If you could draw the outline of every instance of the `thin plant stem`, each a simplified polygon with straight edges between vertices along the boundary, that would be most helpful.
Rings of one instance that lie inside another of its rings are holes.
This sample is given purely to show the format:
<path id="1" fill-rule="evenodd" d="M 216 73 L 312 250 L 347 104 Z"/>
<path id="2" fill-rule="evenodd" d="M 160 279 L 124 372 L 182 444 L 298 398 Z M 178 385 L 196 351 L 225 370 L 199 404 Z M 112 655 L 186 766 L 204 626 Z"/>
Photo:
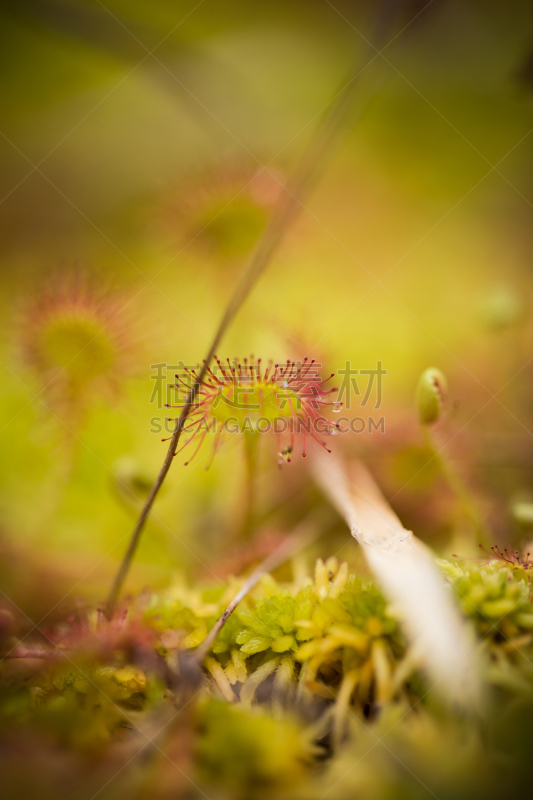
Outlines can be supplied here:
<path id="1" fill-rule="evenodd" d="M 424 437 L 427 445 L 438 464 L 441 471 L 451 489 L 458 499 L 464 514 L 470 522 L 476 536 L 480 541 L 482 545 L 487 546 L 488 539 L 486 527 L 476 502 L 470 490 L 449 459 L 442 453 L 442 449 L 438 444 L 433 433 L 427 425 L 422 425 Z"/>
<path id="2" fill-rule="evenodd" d="M 237 606 L 256 585 L 263 576 L 277 567 L 296 554 L 304 547 L 313 542 L 320 535 L 325 532 L 324 528 L 317 522 L 316 515 L 313 524 L 309 524 L 309 518 L 302 521 L 292 533 L 255 569 L 215 623 L 215 624 L 199 647 L 194 652 L 192 658 L 199 666 L 205 658 L 218 634 Z"/>
<path id="3" fill-rule="evenodd" d="M 245 467 L 244 511 L 240 528 L 240 540 L 246 540 L 250 538 L 254 525 L 254 520 L 257 483 L 257 469 L 259 433 L 256 431 L 245 430 L 243 437 L 244 441 Z"/>
<path id="4" fill-rule="evenodd" d="M 360 56 L 355 71 L 351 70 L 349 79 L 345 81 L 322 117 L 315 134 L 292 177 L 287 182 L 264 232 L 227 305 L 199 374 L 179 417 L 160 471 L 150 491 L 133 532 L 127 549 L 113 583 L 106 605 L 107 616 L 112 615 L 138 545 L 140 538 L 156 497 L 170 469 L 185 422 L 193 406 L 205 375 L 226 331 L 279 247 L 284 236 L 303 206 L 327 159 L 332 152 L 334 142 L 352 113 L 358 82 L 357 77 L 364 71 L 359 68 Z M 378 47 L 396 21 L 396 15 L 387 13 L 384 26 L 381 16 Z M 370 71 L 373 78 L 384 69 L 382 60 L 374 57 Z M 367 97 L 360 96 L 359 113 L 375 94 L 375 83 Z M 375 49 L 368 48 L 366 52 L 371 52 Z M 387 3 L 384 8 L 389 11 Z"/>

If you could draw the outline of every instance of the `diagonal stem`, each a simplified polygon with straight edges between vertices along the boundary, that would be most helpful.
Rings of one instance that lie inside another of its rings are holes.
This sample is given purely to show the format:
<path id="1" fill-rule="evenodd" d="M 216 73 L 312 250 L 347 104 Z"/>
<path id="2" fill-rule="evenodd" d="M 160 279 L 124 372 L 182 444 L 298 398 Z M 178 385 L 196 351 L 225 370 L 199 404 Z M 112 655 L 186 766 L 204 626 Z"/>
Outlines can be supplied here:
<path id="1" fill-rule="evenodd" d="M 314 185 L 332 149 L 332 145 L 352 113 L 360 68 L 350 72 L 350 78 L 336 94 L 319 124 L 316 132 L 292 177 L 287 183 L 273 212 L 270 222 L 263 235 L 230 299 L 220 322 L 213 341 L 177 423 L 160 471 L 151 489 L 132 534 L 129 544 L 114 581 L 107 602 L 107 615 L 112 615 L 138 545 L 143 530 L 158 492 L 170 468 L 186 420 L 193 406 L 205 375 L 225 333 L 254 286 L 266 268 Z M 386 34 L 396 22 L 396 15 L 389 12 L 388 3 L 384 2 L 385 19 L 380 17 L 379 38 L 383 42 Z M 374 57 L 372 64 L 372 75 L 380 74 L 383 69 L 382 60 Z M 373 94 L 371 90 L 366 98 L 360 97 L 359 115 Z"/>
<path id="2" fill-rule="evenodd" d="M 471 491 L 457 470 L 439 445 L 428 425 L 422 426 L 425 441 L 433 456 L 436 460 L 445 479 L 458 500 L 464 514 L 471 524 L 473 533 L 480 541 L 480 546 L 488 547 L 489 535 L 484 520 Z"/>

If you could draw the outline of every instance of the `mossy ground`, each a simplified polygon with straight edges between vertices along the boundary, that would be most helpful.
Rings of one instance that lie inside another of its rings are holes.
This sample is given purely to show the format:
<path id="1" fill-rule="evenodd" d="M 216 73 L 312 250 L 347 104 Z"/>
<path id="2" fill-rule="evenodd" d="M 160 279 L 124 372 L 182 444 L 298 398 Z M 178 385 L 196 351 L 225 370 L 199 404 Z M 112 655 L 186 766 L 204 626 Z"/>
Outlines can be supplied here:
<path id="1" fill-rule="evenodd" d="M 475 632 L 487 697 L 482 719 L 449 707 L 429 682 L 392 609 L 375 583 L 350 572 L 347 564 L 331 558 L 325 562 L 318 558 L 313 574 L 287 584 L 267 573 L 231 616 L 199 668 L 193 665 L 192 656 L 243 579 L 233 578 L 227 589 L 178 583 L 156 593 L 147 591 L 129 601 L 111 623 L 97 610 L 84 608 L 38 637 L 17 631 L 17 621 L 4 614 L 4 650 L 27 657 L 3 659 L 0 734 L 4 742 L 3 775 L 10 798 L 21 785 L 19 758 L 26 757 L 30 768 L 22 781 L 35 796 L 52 797 L 59 782 L 68 782 L 75 797 L 127 797 L 134 774 L 139 797 L 281 798 L 362 797 L 424 797 L 430 785 L 438 797 L 497 797 L 499 791 L 518 791 L 526 777 L 517 766 L 529 731 L 533 698 L 533 609 L 525 571 L 514 571 L 498 561 L 464 564 L 437 562 Z M 68 752 L 72 760 L 60 768 L 53 754 Z M 110 784 L 96 786 L 105 774 Z"/>

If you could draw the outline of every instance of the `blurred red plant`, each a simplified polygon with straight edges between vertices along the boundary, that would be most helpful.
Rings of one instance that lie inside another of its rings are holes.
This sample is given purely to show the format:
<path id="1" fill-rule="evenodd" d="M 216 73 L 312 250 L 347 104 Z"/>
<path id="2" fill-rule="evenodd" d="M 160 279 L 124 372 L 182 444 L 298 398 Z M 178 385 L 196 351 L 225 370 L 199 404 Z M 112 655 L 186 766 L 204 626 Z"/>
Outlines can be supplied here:
<path id="1" fill-rule="evenodd" d="M 92 276 L 78 270 L 60 274 L 32 292 L 22 303 L 20 345 L 23 359 L 41 384 L 41 391 L 53 409 L 63 417 L 68 425 L 76 427 L 84 420 L 90 406 L 98 396 L 117 396 L 125 379 L 134 372 L 140 344 L 138 330 L 129 313 L 131 299 L 124 293 L 105 288 Z"/>

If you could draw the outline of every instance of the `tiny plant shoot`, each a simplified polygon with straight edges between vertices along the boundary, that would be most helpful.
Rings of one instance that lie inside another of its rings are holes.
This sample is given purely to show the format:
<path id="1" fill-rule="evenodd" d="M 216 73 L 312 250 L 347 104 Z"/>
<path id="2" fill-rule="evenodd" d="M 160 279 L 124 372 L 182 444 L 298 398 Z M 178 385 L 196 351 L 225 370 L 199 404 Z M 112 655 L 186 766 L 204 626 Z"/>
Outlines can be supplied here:
<path id="1" fill-rule="evenodd" d="M 484 545 L 487 541 L 487 536 L 484 522 L 471 492 L 453 465 L 444 453 L 444 449 L 437 440 L 434 433 L 434 426 L 443 419 L 447 398 L 448 385 L 446 377 L 439 369 L 432 367 L 424 371 L 418 383 L 416 399 L 418 414 L 426 443 L 434 458 L 437 462 L 450 487 L 458 499 L 465 516 L 469 519 L 475 534 Z"/>

